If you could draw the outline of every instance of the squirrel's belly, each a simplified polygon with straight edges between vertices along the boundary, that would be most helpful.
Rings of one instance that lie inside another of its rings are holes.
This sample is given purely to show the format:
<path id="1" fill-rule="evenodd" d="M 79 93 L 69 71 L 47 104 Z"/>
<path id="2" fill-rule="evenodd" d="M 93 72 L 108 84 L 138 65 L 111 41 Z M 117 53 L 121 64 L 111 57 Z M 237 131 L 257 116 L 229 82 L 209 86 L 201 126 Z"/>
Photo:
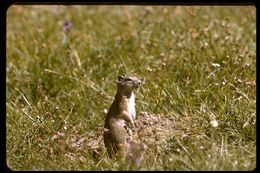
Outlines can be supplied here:
<path id="1" fill-rule="evenodd" d="M 129 113 L 132 117 L 134 120 L 136 118 L 135 103 L 135 97 L 133 93 L 132 93 L 131 97 L 130 97 L 128 105 L 128 109 Z"/>

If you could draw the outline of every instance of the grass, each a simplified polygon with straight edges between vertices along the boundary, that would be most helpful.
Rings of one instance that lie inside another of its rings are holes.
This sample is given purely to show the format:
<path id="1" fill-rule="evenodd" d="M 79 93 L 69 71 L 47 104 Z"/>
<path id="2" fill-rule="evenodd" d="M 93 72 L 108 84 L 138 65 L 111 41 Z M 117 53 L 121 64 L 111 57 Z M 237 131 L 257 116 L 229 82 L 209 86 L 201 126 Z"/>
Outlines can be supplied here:
<path id="1" fill-rule="evenodd" d="M 103 150 L 101 156 L 94 157 L 86 148 L 78 148 L 73 144 L 86 136 L 92 135 L 97 138 L 97 129 L 102 128 L 105 115 L 104 110 L 109 108 L 116 90 L 115 81 L 119 74 L 129 73 L 138 75 L 145 83 L 136 93 L 136 104 L 137 114 L 143 111 L 171 117 L 176 121 L 176 126 L 171 137 L 161 147 L 149 146 L 138 170 L 252 170 L 256 168 L 256 8 L 252 6 L 116 6 L 11 6 L 7 12 L 7 42 L 6 111 L 6 128 L 7 165 L 14 170 L 106 170 L 131 169 L 120 165 L 114 160 L 109 159 Z M 210 122 L 215 120 L 219 123 L 217 127 L 212 127 Z M 64 20 L 69 23 L 68 28 L 64 28 Z"/>

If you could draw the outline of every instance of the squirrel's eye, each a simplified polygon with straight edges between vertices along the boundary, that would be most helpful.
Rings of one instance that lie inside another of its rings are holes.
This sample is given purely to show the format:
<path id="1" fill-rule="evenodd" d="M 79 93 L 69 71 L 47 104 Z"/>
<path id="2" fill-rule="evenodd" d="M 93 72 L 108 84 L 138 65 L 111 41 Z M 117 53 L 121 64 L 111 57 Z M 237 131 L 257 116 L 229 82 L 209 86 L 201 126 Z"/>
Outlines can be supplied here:
<path id="1" fill-rule="evenodd" d="M 131 81 L 131 78 L 126 78 L 125 81 Z"/>

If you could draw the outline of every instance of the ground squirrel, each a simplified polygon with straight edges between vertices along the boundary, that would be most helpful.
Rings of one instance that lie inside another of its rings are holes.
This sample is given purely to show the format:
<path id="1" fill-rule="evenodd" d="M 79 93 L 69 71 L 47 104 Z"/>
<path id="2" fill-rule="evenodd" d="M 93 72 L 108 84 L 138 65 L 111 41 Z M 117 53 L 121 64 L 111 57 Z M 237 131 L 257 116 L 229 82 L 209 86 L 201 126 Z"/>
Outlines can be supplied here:
<path id="1" fill-rule="evenodd" d="M 126 141 L 127 133 L 125 127 L 126 123 L 134 127 L 134 121 L 132 121 L 136 118 L 135 103 L 135 98 L 133 90 L 138 88 L 141 84 L 141 81 L 137 77 L 133 76 L 118 76 L 117 85 L 117 92 L 115 96 L 114 100 L 107 114 L 105 122 L 104 143 L 110 157 L 117 155 L 121 159 L 125 158 L 126 148 Z"/>

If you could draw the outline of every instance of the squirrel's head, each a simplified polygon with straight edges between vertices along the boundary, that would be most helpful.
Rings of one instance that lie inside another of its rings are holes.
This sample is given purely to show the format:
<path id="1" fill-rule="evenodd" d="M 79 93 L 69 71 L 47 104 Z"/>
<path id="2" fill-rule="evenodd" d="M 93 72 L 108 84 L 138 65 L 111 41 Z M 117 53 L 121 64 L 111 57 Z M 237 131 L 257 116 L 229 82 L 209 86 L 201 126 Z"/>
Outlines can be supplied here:
<path id="1" fill-rule="evenodd" d="M 127 91 L 131 91 L 137 88 L 141 85 L 141 81 L 135 76 L 126 76 L 120 75 L 119 77 L 118 75 L 117 83 L 118 87 L 119 87 Z"/>

